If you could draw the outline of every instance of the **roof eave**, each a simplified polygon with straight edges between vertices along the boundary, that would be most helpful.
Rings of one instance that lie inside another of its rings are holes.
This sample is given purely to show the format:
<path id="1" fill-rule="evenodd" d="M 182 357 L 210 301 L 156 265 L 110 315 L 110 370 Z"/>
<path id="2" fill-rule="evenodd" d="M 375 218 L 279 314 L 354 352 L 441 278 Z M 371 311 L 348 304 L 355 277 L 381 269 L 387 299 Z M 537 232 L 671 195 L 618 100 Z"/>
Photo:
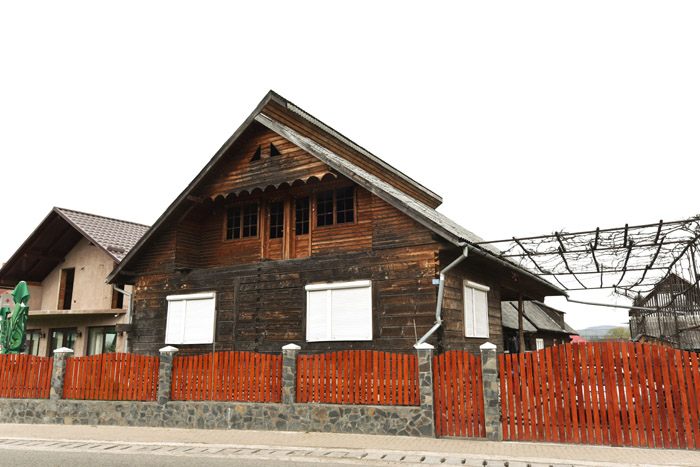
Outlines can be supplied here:
<path id="1" fill-rule="evenodd" d="M 212 168 L 250 125 L 255 119 L 255 118 L 270 101 L 274 101 L 283 104 L 281 97 L 272 91 L 269 91 L 247 118 L 227 140 L 207 164 L 174 201 L 170 205 L 120 262 L 107 277 L 105 281 L 111 283 L 140 249 L 158 230 L 169 217 L 172 212 L 177 208 L 204 178 Z"/>

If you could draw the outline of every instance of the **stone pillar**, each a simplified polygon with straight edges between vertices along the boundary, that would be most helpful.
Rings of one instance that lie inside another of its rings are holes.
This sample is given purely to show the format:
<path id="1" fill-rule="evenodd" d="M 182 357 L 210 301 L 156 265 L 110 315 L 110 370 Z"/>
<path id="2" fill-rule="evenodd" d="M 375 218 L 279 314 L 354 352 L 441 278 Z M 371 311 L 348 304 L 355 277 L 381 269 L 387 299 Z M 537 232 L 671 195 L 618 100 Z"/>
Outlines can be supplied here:
<path id="1" fill-rule="evenodd" d="M 422 424 L 419 429 L 424 436 L 436 436 L 435 427 L 434 397 L 433 392 L 433 372 L 432 368 L 434 347 L 426 343 L 413 345 L 417 352 L 418 364 L 418 377 L 419 393 Z"/>
<path id="2" fill-rule="evenodd" d="M 292 404 L 296 402 L 297 356 L 301 348 L 300 346 L 293 344 L 289 344 L 282 347 L 283 353 L 282 384 L 282 402 L 285 404 Z"/>
<path id="3" fill-rule="evenodd" d="M 64 387 L 66 368 L 66 359 L 74 354 L 73 350 L 68 348 L 64 347 L 54 350 L 52 374 L 51 377 L 51 383 L 49 400 L 58 400 L 62 399 Z"/>
<path id="4" fill-rule="evenodd" d="M 164 404 L 170 401 L 171 399 L 173 360 L 174 356 L 178 351 L 177 347 L 167 346 L 166 347 L 159 349 L 160 357 L 158 378 L 157 401 L 160 404 Z"/>
<path id="5" fill-rule="evenodd" d="M 498 362 L 496 349 L 496 345 L 488 342 L 480 346 L 482 366 L 482 377 L 486 438 L 493 441 L 503 441 L 501 421 L 500 417 L 501 415 L 499 396 L 499 381 Z"/>

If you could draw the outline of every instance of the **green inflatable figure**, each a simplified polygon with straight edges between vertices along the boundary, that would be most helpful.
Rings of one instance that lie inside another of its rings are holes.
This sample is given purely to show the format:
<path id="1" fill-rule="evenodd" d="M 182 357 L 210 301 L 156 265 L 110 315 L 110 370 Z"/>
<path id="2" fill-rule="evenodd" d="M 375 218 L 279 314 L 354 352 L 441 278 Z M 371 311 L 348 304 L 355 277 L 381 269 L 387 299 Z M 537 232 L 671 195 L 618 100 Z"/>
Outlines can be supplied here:
<path id="1" fill-rule="evenodd" d="M 0 344 L 2 347 L 0 354 L 17 354 L 26 351 L 25 337 L 25 333 L 29 307 L 28 302 L 30 298 L 29 290 L 26 282 L 22 281 L 15 288 L 12 294 L 15 305 L 14 311 L 10 314 L 11 310 L 6 307 L 0 308 Z"/>

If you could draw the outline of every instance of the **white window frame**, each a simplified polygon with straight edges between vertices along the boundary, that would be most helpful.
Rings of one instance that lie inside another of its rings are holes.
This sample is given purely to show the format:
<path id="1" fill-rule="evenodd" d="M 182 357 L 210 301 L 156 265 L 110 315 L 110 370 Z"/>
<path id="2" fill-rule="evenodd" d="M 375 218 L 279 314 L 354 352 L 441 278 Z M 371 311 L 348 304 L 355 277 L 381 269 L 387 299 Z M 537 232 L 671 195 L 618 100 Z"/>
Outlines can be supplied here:
<path id="1" fill-rule="evenodd" d="M 313 284 L 305 285 L 306 297 L 306 342 L 312 342 L 341 341 L 371 341 L 373 338 L 373 332 L 372 285 L 370 280 L 359 281 Z M 363 321 L 359 324 L 362 328 L 360 333 L 354 337 L 339 337 L 334 333 L 333 320 L 333 291 L 343 289 L 366 289 L 366 302 L 362 303 L 358 303 L 358 307 L 365 306 L 365 310 L 359 310 L 367 314 L 361 315 L 356 318 Z M 325 292 L 325 316 L 326 328 L 325 333 L 321 336 L 314 336 L 311 327 L 314 316 L 309 316 L 313 313 L 310 307 L 312 294 L 319 298 L 319 292 Z"/>
<path id="2" fill-rule="evenodd" d="M 544 348 L 544 339 L 542 338 L 536 338 L 536 350 L 543 350 Z"/>
<path id="3" fill-rule="evenodd" d="M 472 338 L 489 338 L 488 297 L 488 292 L 490 291 L 490 287 L 467 280 L 463 280 L 463 287 L 464 327 L 465 337 Z M 482 314 L 486 324 L 485 333 L 478 333 L 476 329 L 477 317 Z M 477 310 L 477 293 L 473 292 L 483 293 L 485 297 L 485 308 L 482 310 Z M 467 290 L 468 288 L 474 291 L 468 294 Z"/>
<path id="4" fill-rule="evenodd" d="M 171 295 L 166 297 L 168 304 L 166 323 L 165 344 L 212 344 L 214 340 L 216 317 L 216 293 L 211 292 L 207 293 L 200 293 L 176 295 Z M 196 333 L 190 329 L 189 336 L 187 327 L 188 317 L 188 303 L 196 301 L 203 301 L 207 300 L 211 302 L 210 308 L 203 312 L 199 310 L 195 318 L 199 320 L 205 320 L 203 329 Z M 175 319 L 174 313 L 179 312 L 171 308 L 171 303 L 180 303 L 184 301 L 181 319 Z"/>

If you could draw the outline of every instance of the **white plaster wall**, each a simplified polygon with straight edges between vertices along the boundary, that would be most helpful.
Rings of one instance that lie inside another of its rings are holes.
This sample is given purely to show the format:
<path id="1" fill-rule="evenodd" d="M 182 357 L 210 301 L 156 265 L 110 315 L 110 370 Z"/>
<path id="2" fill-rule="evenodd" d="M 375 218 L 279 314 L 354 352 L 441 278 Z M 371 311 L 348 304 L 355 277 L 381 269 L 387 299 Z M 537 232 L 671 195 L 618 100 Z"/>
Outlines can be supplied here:
<path id="1" fill-rule="evenodd" d="M 86 310 L 107 309 L 111 308 L 112 298 L 112 286 L 104 283 L 105 279 L 112 270 L 114 264 L 112 259 L 99 248 L 91 244 L 87 239 L 83 238 L 66 256 L 64 261 L 55 268 L 42 282 L 42 288 L 41 310 L 57 310 L 61 272 L 64 269 L 75 268 L 75 275 L 73 291 L 73 299 L 71 310 Z"/>

